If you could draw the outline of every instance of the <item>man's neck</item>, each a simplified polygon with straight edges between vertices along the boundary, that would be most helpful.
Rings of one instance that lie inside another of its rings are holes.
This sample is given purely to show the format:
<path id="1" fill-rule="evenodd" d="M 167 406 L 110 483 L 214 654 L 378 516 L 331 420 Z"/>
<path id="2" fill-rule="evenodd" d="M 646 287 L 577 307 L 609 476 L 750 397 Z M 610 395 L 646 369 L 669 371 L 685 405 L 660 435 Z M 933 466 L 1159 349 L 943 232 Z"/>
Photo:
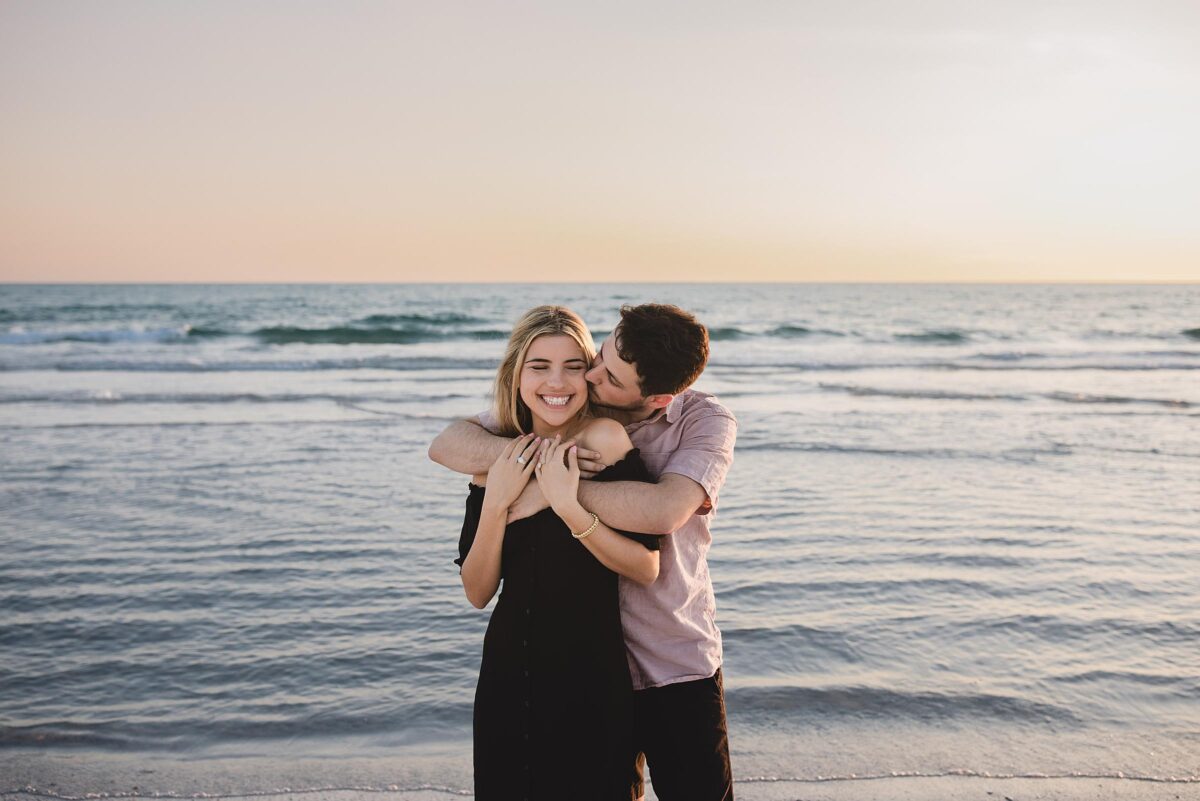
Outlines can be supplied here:
<path id="1" fill-rule="evenodd" d="M 632 410 L 618 409 L 610 407 L 598 407 L 598 411 L 602 412 L 603 416 L 616 420 L 626 426 L 641 422 L 649 418 L 658 412 L 659 408 L 651 407 Z"/>

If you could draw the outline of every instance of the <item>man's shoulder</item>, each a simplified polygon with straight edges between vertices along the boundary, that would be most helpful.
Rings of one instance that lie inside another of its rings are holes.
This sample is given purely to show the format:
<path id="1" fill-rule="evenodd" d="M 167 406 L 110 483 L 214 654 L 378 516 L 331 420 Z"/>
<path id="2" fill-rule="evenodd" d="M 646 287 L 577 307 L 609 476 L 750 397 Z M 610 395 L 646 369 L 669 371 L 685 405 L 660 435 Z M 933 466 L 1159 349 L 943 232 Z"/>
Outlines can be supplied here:
<path id="1" fill-rule="evenodd" d="M 498 435 L 500 427 L 499 422 L 493 411 L 489 409 L 476 415 L 475 420 L 478 424 L 490 433 Z"/>

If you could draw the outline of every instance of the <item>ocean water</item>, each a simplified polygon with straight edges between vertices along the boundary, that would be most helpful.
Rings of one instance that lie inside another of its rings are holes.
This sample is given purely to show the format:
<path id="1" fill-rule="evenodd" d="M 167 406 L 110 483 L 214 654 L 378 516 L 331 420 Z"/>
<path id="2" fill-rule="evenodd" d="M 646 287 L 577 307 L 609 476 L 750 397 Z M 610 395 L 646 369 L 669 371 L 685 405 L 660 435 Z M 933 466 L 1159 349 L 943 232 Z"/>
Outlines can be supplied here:
<path id="1" fill-rule="evenodd" d="M 712 360 L 697 387 L 718 395 L 740 419 L 736 460 L 716 515 L 711 563 L 722 632 L 734 768 L 743 795 L 757 783 L 852 780 L 866 775 L 1132 777 L 1192 789 L 1200 779 L 1200 286 L 571 285 L 3 286 L 0 300 L 0 761 L 39 754 L 313 757 L 375 756 L 405 768 L 413 788 L 470 789 L 470 711 L 487 615 L 466 603 L 453 562 L 467 481 L 426 459 L 427 443 L 451 420 L 482 410 L 509 326 L 528 306 L 554 301 L 576 308 L 602 338 L 623 303 L 672 302 L 694 311 L 712 330 Z"/>

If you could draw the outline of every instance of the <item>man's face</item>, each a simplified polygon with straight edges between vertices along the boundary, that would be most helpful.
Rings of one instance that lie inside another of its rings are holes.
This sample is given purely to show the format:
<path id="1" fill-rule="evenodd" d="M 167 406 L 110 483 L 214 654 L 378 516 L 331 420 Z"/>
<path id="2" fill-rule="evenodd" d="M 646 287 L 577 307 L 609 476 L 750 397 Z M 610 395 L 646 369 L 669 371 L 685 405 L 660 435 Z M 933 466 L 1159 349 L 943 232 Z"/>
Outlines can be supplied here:
<path id="1" fill-rule="evenodd" d="M 615 343 L 619 332 L 615 331 L 602 343 L 590 370 L 586 374 L 591 402 L 596 405 L 626 411 L 641 411 L 645 405 L 645 399 L 642 394 L 635 365 L 620 358 Z"/>

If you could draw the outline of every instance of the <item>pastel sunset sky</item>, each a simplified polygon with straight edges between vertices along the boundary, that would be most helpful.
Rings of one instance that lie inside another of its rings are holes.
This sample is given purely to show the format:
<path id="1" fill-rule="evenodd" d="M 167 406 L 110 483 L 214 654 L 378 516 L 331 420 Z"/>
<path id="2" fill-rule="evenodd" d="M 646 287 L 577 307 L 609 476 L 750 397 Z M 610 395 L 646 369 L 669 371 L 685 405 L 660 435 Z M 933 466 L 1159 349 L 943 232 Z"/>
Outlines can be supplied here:
<path id="1" fill-rule="evenodd" d="M 768 2 L 238 2 L 8 1 L 0 5 L 0 281 L 56 281 L 1200 281 L 1200 1 L 1080 0 Z"/>

